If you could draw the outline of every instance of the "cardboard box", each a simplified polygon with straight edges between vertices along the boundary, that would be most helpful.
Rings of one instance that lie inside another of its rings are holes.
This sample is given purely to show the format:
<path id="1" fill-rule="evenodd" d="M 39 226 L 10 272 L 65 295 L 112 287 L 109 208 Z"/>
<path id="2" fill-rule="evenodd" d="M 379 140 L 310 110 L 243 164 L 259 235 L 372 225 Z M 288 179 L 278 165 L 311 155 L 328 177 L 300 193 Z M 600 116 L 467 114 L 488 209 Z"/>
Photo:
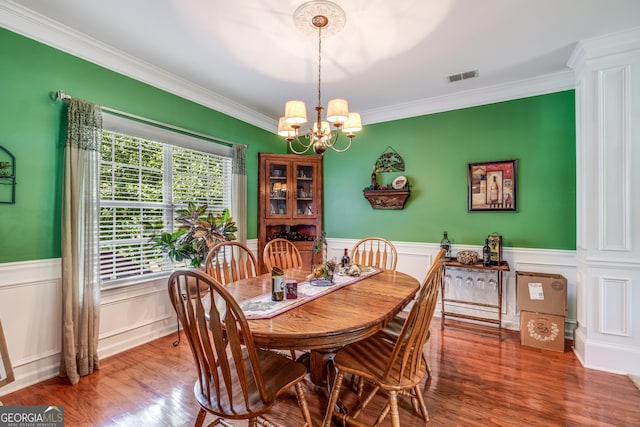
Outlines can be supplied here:
<path id="1" fill-rule="evenodd" d="M 526 311 L 521 311 L 520 316 L 520 329 L 521 345 L 561 352 L 564 352 L 565 344 L 565 336 L 564 316 L 530 312 Z"/>
<path id="2" fill-rule="evenodd" d="M 520 310 L 525 311 L 565 316 L 567 315 L 567 280 L 562 275 L 530 272 L 521 272 L 516 272 L 517 300 L 517 305 Z"/>

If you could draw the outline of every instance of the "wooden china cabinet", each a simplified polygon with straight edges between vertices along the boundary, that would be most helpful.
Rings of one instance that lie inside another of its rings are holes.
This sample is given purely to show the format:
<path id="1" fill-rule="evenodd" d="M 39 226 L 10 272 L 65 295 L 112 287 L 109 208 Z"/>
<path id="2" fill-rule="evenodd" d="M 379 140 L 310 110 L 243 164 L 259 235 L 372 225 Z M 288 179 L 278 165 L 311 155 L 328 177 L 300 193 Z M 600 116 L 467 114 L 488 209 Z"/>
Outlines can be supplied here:
<path id="1" fill-rule="evenodd" d="M 262 259 L 262 253 L 267 242 L 275 238 L 281 237 L 293 242 L 300 252 L 305 265 L 312 265 L 319 257 L 314 258 L 313 243 L 321 234 L 323 212 L 322 207 L 322 156 L 305 156 L 290 154 L 259 153 L 259 187 L 258 220 L 258 250 L 260 270 L 265 271 Z"/>

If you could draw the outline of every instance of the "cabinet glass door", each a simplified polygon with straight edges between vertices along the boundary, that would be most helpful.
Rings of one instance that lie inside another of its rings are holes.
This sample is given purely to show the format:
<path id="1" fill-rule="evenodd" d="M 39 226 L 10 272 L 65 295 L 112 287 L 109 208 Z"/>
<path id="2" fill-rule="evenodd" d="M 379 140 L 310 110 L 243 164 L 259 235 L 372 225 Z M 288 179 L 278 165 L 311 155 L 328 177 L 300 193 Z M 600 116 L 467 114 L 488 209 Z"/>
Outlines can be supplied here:
<path id="1" fill-rule="evenodd" d="M 295 167 L 295 173 L 296 191 L 294 195 L 295 205 L 295 211 L 294 216 L 299 217 L 313 217 L 317 215 L 314 199 L 314 167 L 311 165 L 297 164 Z"/>
<path id="2" fill-rule="evenodd" d="M 269 162 L 268 165 L 267 170 L 269 182 L 269 216 L 285 216 L 289 215 L 287 202 L 288 190 L 287 184 L 288 170 L 288 163 L 283 163 Z"/>

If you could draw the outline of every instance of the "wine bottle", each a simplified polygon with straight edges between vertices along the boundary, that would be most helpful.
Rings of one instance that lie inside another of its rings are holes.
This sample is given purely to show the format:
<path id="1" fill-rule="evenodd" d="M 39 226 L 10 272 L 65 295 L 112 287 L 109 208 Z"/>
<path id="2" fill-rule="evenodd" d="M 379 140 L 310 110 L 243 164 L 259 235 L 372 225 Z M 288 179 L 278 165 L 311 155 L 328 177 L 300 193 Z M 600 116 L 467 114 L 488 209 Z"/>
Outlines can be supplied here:
<path id="1" fill-rule="evenodd" d="M 350 263 L 350 258 L 348 255 L 348 250 L 346 247 L 344 250 L 344 253 L 341 260 L 341 265 L 343 269 L 345 269 L 349 267 Z"/>
<path id="2" fill-rule="evenodd" d="M 491 264 L 491 251 L 489 245 L 488 238 L 485 239 L 485 244 L 483 248 L 483 265 L 486 266 L 490 266 Z"/>
<path id="3" fill-rule="evenodd" d="M 449 239 L 448 238 L 448 232 L 444 230 L 444 234 L 442 239 L 440 243 L 440 247 L 446 251 L 445 256 L 446 257 L 451 257 L 451 244 Z"/>
<path id="4" fill-rule="evenodd" d="M 277 267 L 272 267 L 271 275 L 272 283 L 272 301 L 282 301 L 284 297 L 284 275 L 283 270 Z"/>
<path id="5" fill-rule="evenodd" d="M 495 206 L 493 205 L 498 205 L 499 199 L 499 188 L 498 184 L 496 180 L 496 176 L 494 174 L 493 179 L 493 181 L 490 188 L 490 202 L 492 206 L 493 207 Z"/>

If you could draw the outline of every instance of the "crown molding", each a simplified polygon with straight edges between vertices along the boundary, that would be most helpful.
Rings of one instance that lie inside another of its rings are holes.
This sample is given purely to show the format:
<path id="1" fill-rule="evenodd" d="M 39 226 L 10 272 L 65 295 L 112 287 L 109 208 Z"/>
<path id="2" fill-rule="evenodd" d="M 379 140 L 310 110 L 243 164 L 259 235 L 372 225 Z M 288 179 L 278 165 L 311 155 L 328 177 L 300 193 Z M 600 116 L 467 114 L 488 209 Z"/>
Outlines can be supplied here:
<path id="1" fill-rule="evenodd" d="M 214 92 L 114 48 L 60 23 L 9 0 L 0 0 L 0 26 L 57 49 L 174 94 L 271 132 L 277 129 L 277 121 Z"/>
<path id="2" fill-rule="evenodd" d="M 363 123 L 377 123 L 390 121 L 483 105 L 557 92 L 575 88 L 573 73 L 569 68 L 560 72 L 534 78 L 503 84 L 480 88 L 437 97 L 427 98 L 405 103 L 386 106 L 381 108 L 363 111 L 361 114 Z"/>
<path id="3" fill-rule="evenodd" d="M 579 74 L 582 70 L 588 61 L 598 59 L 606 56 L 619 55 L 637 55 L 637 52 L 640 48 L 640 27 L 635 27 L 628 30 L 593 38 L 583 40 L 578 43 L 572 54 L 566 64 L 575 70 Z"/>
<path id="4" fill-rule="evenodd" d="M 164 70 L 136 58 L 20 5 L 10 0 L 0 0 L 0 26 L 65 52 L 215 110 L 273 133 L 277 128 L 277 120 L 267 116 Z M 364 123 L 376 123 L 402 119 L 515 99 L 566 90 L 575 89 L 573 71 L 568 70 L 540 77 L 437 97 L 427 98 L 405 103 L 386 106 L 361 112 Z"/>

